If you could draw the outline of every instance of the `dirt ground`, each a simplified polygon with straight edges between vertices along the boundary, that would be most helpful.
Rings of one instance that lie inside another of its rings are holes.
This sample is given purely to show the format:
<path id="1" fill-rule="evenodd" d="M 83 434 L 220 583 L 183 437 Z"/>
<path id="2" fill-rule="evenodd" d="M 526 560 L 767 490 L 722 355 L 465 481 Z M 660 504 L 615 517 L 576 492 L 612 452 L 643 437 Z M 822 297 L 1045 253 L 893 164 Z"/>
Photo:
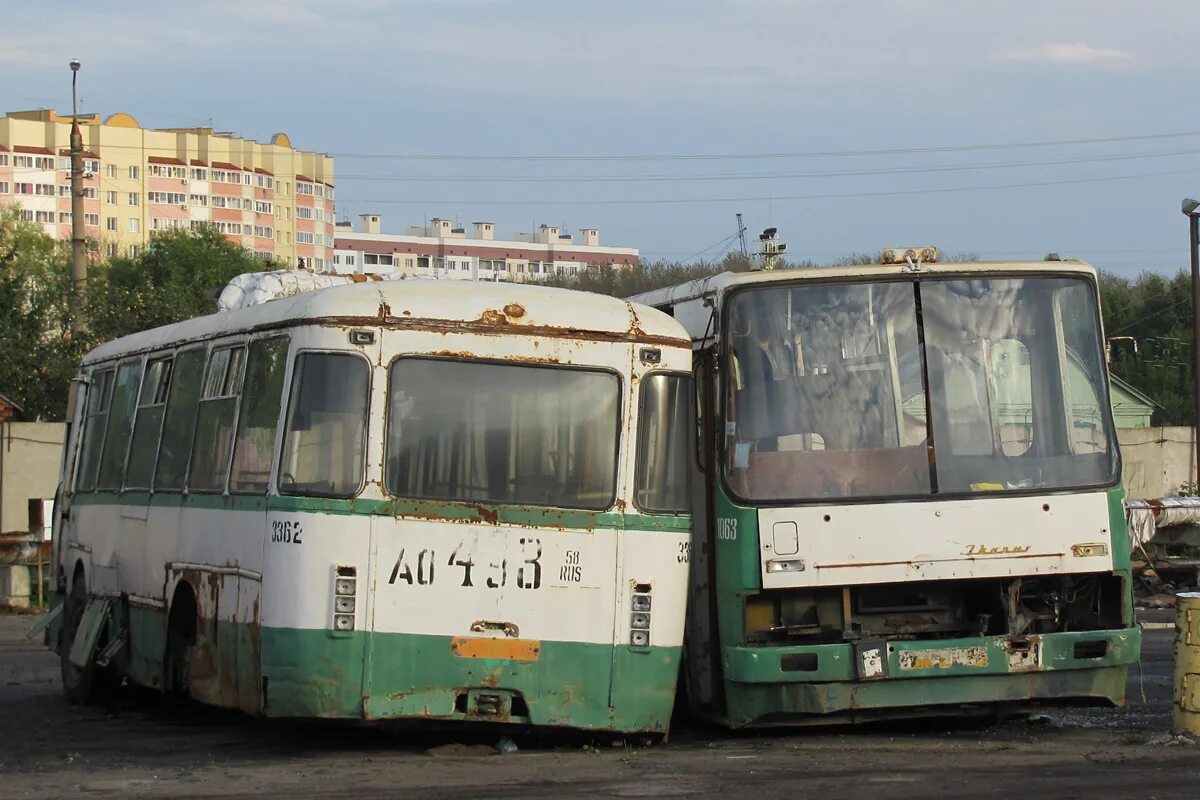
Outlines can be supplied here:
<path id="1" fill-rule="evenodd" d="M 579 740 L 517 738 L 518 752 L 499 755 L 496 736 L 418 733 L 330 724 L 263 721 L 193 706 L 169 712 L 126 696 L 109 709 L 69 707 L 59 692 L 57 657 L 22 636 L 34 617 L 0 615 L 0 798 L 120 797 L 287 798 L 483 797 L 490 798 L 617 797 L 791 798 L 800 797 L 919 797 L 1200 798 L 1200 746 L 1169 737 L 1172 630 L 1147 629 L 1142 668 L 1132 672 L 1126 709 L 1049 710 L 1045 715 L 991 726 L 928 720 L 883 726 L 733 735 L 699 726 L 677 727 L 669 744 L 648 747 Z"/>

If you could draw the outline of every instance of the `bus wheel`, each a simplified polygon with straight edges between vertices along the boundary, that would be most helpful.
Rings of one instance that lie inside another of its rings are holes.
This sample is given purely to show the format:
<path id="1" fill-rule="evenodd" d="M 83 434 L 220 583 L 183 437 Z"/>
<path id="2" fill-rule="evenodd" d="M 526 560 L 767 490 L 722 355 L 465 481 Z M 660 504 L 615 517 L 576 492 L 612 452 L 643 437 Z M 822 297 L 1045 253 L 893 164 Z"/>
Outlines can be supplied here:
<path id="1" fill-rule="evenodd" d="M 179 700 L 189 696 L 188 681 L 188 666 L 192 649 L 196 642 L 197 612 L 194 596 L 189 586 L 185 582 L 177 588 L 170 610 L 164 664 L 164 691 L 169 698 Z"/>
<path id="2" fill-rule="evenodd" d="M 106 685 L 106 676 L 93 662 L 82 668 L 72 663 L 69 658 L 72 646 L 88 602 L 86 581 L 83 571 L 79 570 L 76 574 L 65 602 L 63 623 L 61 628 L 59 646 L 62 685 L 67 701 L 72 704 L 88 704 L 99 700 Z"/>

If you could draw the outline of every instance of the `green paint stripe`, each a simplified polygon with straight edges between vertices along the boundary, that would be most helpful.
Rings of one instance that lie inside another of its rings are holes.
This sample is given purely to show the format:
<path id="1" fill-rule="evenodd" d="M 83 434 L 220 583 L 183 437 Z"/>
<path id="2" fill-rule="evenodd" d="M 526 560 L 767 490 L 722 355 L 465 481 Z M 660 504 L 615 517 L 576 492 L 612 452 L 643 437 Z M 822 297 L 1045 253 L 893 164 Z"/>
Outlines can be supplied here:
<path id="1" fill-rule="evenodd" d="M 618 512 L 592 512 L 566 509 L 405 500 L 344 499 L 278 496 L 217 495 L 130 491 L 124 493 L 104 492 L 75 495 L 73 502 L 78 505 L 112 505 L 175 508 L 218 509 L 234 511 L 273 511 L 319 513 L 338 515 L 360 515 L 473 523 L 586 530 L 613 529 L 648 532 L 690 533 L 692 525 L 690 516 L 664 515 L 660 516 Z"/>

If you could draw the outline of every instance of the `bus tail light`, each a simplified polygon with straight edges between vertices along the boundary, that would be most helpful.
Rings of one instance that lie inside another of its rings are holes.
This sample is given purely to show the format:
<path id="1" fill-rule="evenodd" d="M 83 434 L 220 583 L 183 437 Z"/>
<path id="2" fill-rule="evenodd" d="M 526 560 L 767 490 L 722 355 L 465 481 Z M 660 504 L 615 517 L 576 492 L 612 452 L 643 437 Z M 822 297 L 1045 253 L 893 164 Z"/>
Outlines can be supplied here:
<path id="1" fill-rule="evenodd" d="M 337 565 L 334 569 L 333 618 L 333 631 L 347 633 L 353 631 L 355 627 L 355 619 L 357 592 L 357 569 L 353 566 Z"/>
<path id="2" fill-rule="evenodd" d="M 631 610 L 630 619 L 630 645 L 638 647 L 648 647 L 650 643 L 651 613 L 652 606 L 651 585 L 634 583 L 630 606 Z"/>

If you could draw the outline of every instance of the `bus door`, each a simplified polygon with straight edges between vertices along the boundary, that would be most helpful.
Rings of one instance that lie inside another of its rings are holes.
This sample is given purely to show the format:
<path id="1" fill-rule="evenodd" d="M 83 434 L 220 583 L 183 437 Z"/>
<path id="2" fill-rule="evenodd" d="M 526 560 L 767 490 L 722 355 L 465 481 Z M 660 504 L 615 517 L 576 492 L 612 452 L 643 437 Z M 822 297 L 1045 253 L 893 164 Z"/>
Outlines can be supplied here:
<path id="1" fill-rule="evenodd" d="M 334 655 L 317 665 L 305 665 L 300 669 L 325 675 L 342 693 L 330 692 L 322 701 L 359 704 L 365 692 L 361 684 L 364 643 L 363 631 L 370 628 L 373 576 L 370 571 L 373 498 L 365 496 L 378 486 L 367 482 L 367 463 L 378 463 L 378 425 L 367 438 L 369 410 L 382 408 L 382 388 L 372 384 L 380 356 L 380 329 L 353 329 L 348 336 L 357 349 L 345 349 L 346 329 L 322 331 L 297 349 L 293 359 L 276 479 L 278 495 L 268 516 L 266 533 L 264 624 L 284 628 L 325 630 L 336 643 Z M 295 669 L 300 652 L 269 653 L 271 670 Z M 313 715 L 327 714 L 334 705 L 313 709 Z"/>

